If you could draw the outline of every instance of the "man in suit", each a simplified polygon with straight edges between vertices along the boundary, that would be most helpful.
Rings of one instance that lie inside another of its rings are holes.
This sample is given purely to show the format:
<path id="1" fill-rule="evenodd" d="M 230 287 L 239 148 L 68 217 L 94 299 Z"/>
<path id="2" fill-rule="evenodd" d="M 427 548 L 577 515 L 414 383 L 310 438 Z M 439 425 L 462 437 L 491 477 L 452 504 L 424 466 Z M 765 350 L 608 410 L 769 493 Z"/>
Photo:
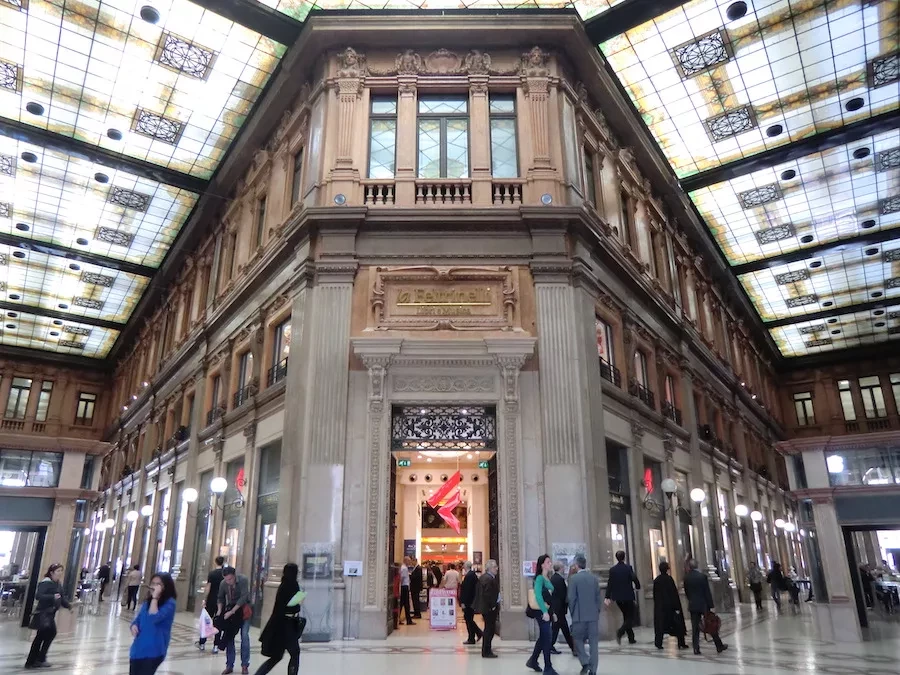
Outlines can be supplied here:
<path id="1" fill-rule="evenodd" d="M 100 582 L 99 602 L 102 602 L 106 588 L 110 580 L 111 572 L 111 561 L 109 561 L 102 565 L 101 565 L 98 571 L 97 578 Z"/>
<path id="2" fill-rule="evenodd" d="M 582 667 L 579 675 L 596 675 L 598 664 L 598 624 L 601 598 L 598 581 L 591 572 L 586 570 L 586 558 L 580 554 L 575 556 L 574 562 L 579 571 L 568 579 L 567 603 L 572 615 L 572 634 L 574 638 L 574 649 Z M 585 640 L 587 640 L 590 653 L 586 655 L 584 647 Z"/>
<path id="3" fill-rule="evenodd" d="M 478 577 L 474 570 L 472 569 L 473 565 L 471 561 L 466 561 L 464 565 L 465 575 L 460 587 L 459 601 L 462 608 L 465 621 L 468 633 L 468 639 L 463 643 L 467 645 L 473 645 L 483 637 L 483 632 L 474 621 L 475 609 L 474 605 L 477 593 L 478 581 Z"/>
<path id="4" fill-rule="evenodd" d="M 475 610 L 482 615 L 484 623 L 482 650 L 482 658 L 498 658 L 492 651 L 492 642 L 496 629 L 496 624 L 500 607 L 500 587 L 498 575 L 498 566 L 496 561 L 492 559 L 486 562 L 485 571 L 478 580 L 478 584 L 475 602 Z"/>
<path id="5" fill-rule="evenodd" d="M 698 570 L 698 562 L 693 558 L 688 561 L 689 570 L 684 579 L 684 588 L 691 617 L 693 649 L 695 654 L 700 654 L 699 642 L 700 624 L 704 614 L 713 610 L 713 600 L 708 578 Z M 718 653 L 727 649 L 727 645 L 723 644 L 717 632 L 711 634 Z"/>
<path id="6" fill-rule="evenodd" d="M 551 578 L 553 589 L 551 600 L 551 609 L 555 619 L 552 632 L 551 653 L 560 654 L 555 645 L 561 630 L 570 649 L 575 655 L 572 638 L 566 617 L 567 611 L 567 588 L 566 581 L 560 573 L 565 567 L 564 562 L 558 561 L 553 564 L 554 573 Z"/>
<path id="7" fill-rule="evenodd" d="M 616 551 L 617 564 L 611 568 L 604 602 L 608 606 L 611 602 L 615 602 L 623 614 L 623 623 L 616 633 L 616 640 L 620 644 L 623 635 L 627 634 L 630 645 L 635 643 L 633 625 L 635 610 L 635 590 L 640 590 L 640 584 L 632 567 L 625 563 L 625 551 Z"/>
<path id="8" fill-rule="evenodd" d="M 412 558 L 412 562 L 414 566 L 410 573 L 410 590 L 412 601 L 413 613 L 414 619 L 421 619 L 421 592 L 423 588 L 423 571 L 421 566 L 416 558 Z"/>

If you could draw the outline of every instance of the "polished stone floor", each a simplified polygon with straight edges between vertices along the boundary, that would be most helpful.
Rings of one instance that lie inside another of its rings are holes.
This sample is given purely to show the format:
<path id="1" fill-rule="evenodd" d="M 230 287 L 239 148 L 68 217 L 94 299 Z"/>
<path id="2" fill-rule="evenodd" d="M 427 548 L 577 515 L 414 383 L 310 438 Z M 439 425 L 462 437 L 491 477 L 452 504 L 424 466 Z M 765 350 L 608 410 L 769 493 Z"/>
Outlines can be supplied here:
<path id="1" fill-rule="evenodd" d="M 737 615 L 723 615 L 723 636 L 731 648 L 718 656 L 710 643 L 701 656 L 677 651 L 671 638 L 662 652 L 653 647 L 651 629 L 638 629 L 638 645 L 618 647 L 614 642 L 601 643 L 599 672 L 605 675 L 658 671 L 671 675 L 784 675 L 796 673 L 824 673 L 830 675 L 897 675 L 900 671 L 900 629 L 886 631 L 887 638 L 874 642 L 840 644 L 820 639 L 809 605 L 799 615 L 758 612 L 742 607 Z M 496 640 L 497 661 L 483 661 L 475 650 L 461 645 L 462 633 L 429 631 L 424 620 L 413 627 L 403 627 L 385 642 L 357 641 L 303 645 L 300 673 L 333 675 L 401 673 L 459 673 L 507 675 L 529 672 L 523 666 L 531 647 L 528 643 Z M 61 634 L 53 644 L 48 660 L 55 664 L 43 672 L 79 675 L 123 675 L 128 672 L 129 614 L 117 606 L 108 606 L 100 616 L 77 617 L 73 633 Z M 158 671 L 160 675 L 216 675 L 224 668 L 224 657 L 198 652 L 192 643 L 197 639 L 191 615 L 179 614 L 167 660 Z M 0 674 L 20 672 L 28 647 L 29 633 L 9 621 L 0 621 Z M 578 673 L 580 667 L 570 655 L 555 656 L 554 665 L 561 675 Z M 251 673 L 262 662 L 254 628 Z M 286 658 L 273 673 L 286 673 Z"/>

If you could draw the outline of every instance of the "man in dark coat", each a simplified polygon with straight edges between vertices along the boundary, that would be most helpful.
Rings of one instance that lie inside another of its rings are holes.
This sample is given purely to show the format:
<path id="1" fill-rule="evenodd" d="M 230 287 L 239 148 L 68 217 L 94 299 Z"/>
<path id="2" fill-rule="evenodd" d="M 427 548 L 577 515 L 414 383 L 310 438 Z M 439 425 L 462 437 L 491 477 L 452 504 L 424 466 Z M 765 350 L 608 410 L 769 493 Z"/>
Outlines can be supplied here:
<path id="1" fill-rule="evenodd" d="M 660 574 L 653 582 L 654 612 L 655 646 L 659 649 L 663 648 L 662 642 L 664 634 L 668 633 L 678 638 L 678 649 L 687 649 L 685 640 L 686 628 L 677 587 L 674 580 L 670 575 L 670 565 L 665 561 L 660 563 Z"/>
<path id="2" fill-rule="evenodd" d="M 483 616 L 484 626 L 482 646 L 482 658 L 498 658 L 492 651 L 492 642 L 496 629 L 496 625 L 500 607 L 500 587 L 498 575 L 498 566 L 495 560 L 488 560 L 485 565 L 485 572 L 479 577 L 475 605 L 475 610 Z"/>
<path id="3" fill-rule="evenodd" d="M 604 603 L 607 607 L 611 602 L 615 602 L 623 614 L 623 623 L 616 633 L 616 640 L 620 644 L 623 635 L 627 634 L 630 645 L 636 643 L 632 627 L 635 613 L 635 590 L 640 590 L 640 584 L 632 567 L 625 563 L 625 551 L 616 551 L 617 564 L 611 568 Z"/>
<path id="4" fill-rule="evenodd" d="M 410 591 L 412 598 L 413 616 L 417 619 L 421 618 L 421 594 L 423 587 L 423 570 L 417 559 L 413 558 L 412 561 L 414 565 L 410 573 Z"/>
<path id="5" fill-rule="evenodd" d="M 97 578 L 100 582 L 99 602 L 102 602 L 106 588 L 110 580 L 111 572 L 111 562 L 106 562 L 105 564 L 101 565 L 98 571 Z"/>
<path id="6" fill-rule="evenodd" d="M 484 636 L 481 628 L 474 622 L 475 608 L 475 603 L 478 585 L 478 577 L 475 571 L 472 569 L 473 565 L 471 561 L 466 561 L 464 565 L 465 575 L 460 585 L 459 600 L 463 613 L 468 633 L 468 639 L 463 643 L 467 645 L 473 645 Z"/>
<path id="7" fill-rule="evenodd" d="M 694 559 L 689 560 L 689 569 L 684 581 L 684 588 L 692 623 L 692 641 L 695 654 L 700 654 L 699 641 L 700 625 L 704 615 L 714 609 L 713 600 L 708 578 L 698 570 L 698 562 Z M 723 644 L 716 630 L 711 636 L 719 653 L 727 649 L 727 645 Z"/>
<path id="8" fill-rule="evenodd" d="M 551 578 L 553 589 L 551 600 L 551 609 L 555 620 L 553 625 L 551 645 L 551 652 L 555 654 L 561 653 L 554 647 L 561 630 L 570 650 L 575 654 L 574 646 L 566 616 L 568 610 L 567 603 L 567 585 L 565 579 L 560 573 L 564 567 L 564 562 L 558 561 L 553 565 L 554 573 Z"/>

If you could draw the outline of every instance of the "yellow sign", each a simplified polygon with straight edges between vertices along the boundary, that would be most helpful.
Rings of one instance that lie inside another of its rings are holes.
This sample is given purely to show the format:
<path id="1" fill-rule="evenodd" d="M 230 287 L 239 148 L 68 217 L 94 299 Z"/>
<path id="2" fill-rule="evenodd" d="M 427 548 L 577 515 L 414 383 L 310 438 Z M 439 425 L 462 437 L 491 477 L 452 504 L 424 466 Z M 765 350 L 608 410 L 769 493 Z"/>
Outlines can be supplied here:
<path id="1" fill-rule="evenodd" d="M 447 289 L 427 288 L 398 289 L 396 303 L 397 307 L 443 308 L 491 307 L 493 303 L 493 298 L 491 289 L 487 287 L 477 287 L 471 289 L 452 287 Z M 457 313 L 470 313 L 463 311 Z"/>

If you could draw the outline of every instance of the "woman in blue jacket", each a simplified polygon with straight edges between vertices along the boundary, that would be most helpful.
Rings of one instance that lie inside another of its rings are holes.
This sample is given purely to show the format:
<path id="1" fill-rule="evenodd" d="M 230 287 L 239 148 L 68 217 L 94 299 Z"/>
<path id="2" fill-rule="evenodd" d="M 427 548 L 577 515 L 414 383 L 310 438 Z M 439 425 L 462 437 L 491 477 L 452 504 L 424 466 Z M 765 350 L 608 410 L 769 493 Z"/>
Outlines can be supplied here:
<path id="1" fill-rule="evenodd" d="M 168 574 L 160 573 L 153 576 L 150 582 L 150 594 L 131 624 L 131 633 L 135 637 L 130 652 L 130 675 L 153 675 L 165 658 L 171 637 L 171 630 L 176 610 L 176 593 L 173 578 Z"/>

